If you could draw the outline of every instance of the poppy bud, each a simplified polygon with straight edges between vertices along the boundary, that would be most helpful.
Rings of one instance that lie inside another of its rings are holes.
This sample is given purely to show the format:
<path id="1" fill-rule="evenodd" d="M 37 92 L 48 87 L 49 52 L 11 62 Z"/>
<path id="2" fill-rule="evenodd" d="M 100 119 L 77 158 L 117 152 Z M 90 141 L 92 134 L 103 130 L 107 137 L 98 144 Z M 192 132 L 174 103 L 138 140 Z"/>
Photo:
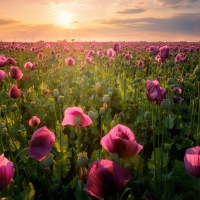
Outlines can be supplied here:
<path id="1" fill-rule="evenodd" d="M 164 149 L 167 153 L 168 152 L 171 150 L 171 144 L 165 143 L 164 144 Z"/>
<path id="2" fill-rule="evenodd" d="M 103 107 L 101 107 L 99 113 L 102 117 L 105 113 L 105 108 Z"/>

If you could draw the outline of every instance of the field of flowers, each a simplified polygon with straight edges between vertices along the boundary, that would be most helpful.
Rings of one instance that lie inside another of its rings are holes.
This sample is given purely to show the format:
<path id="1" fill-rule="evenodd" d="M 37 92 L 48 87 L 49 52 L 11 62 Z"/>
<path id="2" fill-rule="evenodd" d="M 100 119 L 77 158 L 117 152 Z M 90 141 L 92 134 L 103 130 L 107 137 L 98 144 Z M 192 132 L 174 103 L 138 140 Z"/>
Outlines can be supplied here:
<path id="1" fill-rule="evenodd" d="M 55 200 L 93 200 L 97 199 L 112 200 L 200 200 L 200 43 L 179 42 L 175 43 L 149 42 L 48 42 L 39 41 L 34 43 L 12 42 L 0 42 L 0 200 Z"/>

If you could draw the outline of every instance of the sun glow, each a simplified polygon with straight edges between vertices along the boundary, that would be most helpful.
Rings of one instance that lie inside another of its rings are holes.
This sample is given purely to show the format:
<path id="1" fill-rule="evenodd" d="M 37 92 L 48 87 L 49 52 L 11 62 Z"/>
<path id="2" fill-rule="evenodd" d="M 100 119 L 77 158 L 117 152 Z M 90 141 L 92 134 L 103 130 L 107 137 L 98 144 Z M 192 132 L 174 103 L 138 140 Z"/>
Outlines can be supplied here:
<path id="1" fill-rule="evenodd" d="M 72 14 L 68 12 L 62 12 L 59 14 L 58 23 L 59 21 L 59 25 L 64 26 L 69 26 L 72 22 Z"/>

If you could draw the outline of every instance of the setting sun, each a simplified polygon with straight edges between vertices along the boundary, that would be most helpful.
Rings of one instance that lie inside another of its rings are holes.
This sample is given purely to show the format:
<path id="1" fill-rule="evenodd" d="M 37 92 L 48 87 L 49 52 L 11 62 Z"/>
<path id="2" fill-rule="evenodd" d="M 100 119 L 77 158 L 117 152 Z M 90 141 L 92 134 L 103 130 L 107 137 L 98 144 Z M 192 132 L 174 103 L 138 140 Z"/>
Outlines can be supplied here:
<path id="1" fill-rule="evenodd" d="M 63 26 L 67 26 L 71 24 L 72 22 L 72 14 L 67 12 L 61 12 L 59 15 L 58 22 L 59 20 L 59 24 Z"/>

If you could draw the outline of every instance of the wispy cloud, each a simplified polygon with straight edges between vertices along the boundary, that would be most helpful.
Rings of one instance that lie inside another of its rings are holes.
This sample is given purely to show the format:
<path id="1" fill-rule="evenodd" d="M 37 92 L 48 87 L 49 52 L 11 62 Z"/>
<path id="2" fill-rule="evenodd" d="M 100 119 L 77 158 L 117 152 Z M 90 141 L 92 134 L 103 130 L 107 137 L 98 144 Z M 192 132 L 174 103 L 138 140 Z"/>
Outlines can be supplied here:
<path id="1" fill-rule="evenodd" d="M 133 9 L 126 9 L 122 11 L 118 11 L 115 13 L 120 14 L 135 14 L 143 12 L 145 12 L 145 9 L 141 8 L 135 8 Z"/>
<path id="2" fill-rule="evenodd" d="M 0 19 L 0 26 L 3 25 L 9 25 L 18 24 L 22 22 L 20 21 L 19 21 L 12 19 Z"/>

